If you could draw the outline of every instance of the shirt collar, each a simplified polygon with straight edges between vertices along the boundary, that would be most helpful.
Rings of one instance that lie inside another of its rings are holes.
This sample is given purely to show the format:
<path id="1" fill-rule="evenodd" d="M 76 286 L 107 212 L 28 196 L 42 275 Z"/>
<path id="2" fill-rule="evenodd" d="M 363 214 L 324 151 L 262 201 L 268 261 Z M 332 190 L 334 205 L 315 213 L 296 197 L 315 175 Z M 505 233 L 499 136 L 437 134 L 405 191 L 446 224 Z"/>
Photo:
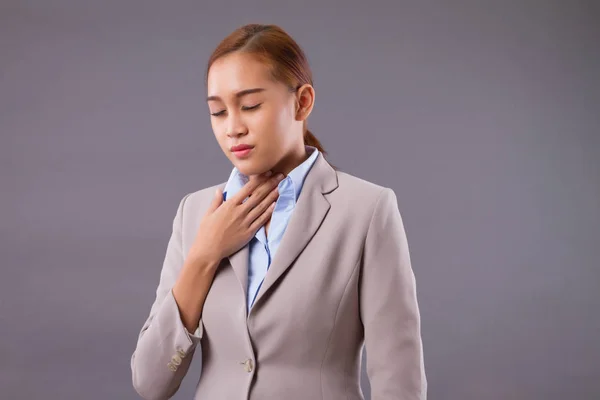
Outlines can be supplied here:
<path id="1" fill-rule="evenodd" d="M 305 179 L 308 173 L 318 156 L 319 152 L 316 147 L 305 145 L 306 151 L 310 154 L 307 159 L 291 171 L 285 179 L 280 182 L 279 187 L 281 187 L 283 182 L 287 180 L 291 181 L 294 191 L 294 195 L 296 202 L 299 196 Z M 247 183 L 249 178 L 234 167 L 231 172 L 228 180 L 225 186 L 223 193 L 224 200 L 226 200 L 234 195 Z"/>

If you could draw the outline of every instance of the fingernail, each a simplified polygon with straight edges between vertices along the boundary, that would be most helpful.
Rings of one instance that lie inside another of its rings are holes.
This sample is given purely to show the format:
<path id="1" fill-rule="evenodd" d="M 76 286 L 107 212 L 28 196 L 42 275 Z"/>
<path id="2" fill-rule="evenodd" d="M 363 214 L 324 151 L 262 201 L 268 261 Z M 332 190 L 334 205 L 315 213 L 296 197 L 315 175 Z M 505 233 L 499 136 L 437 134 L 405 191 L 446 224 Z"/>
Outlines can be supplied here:
<path id="1" fill-rule="evenodd" d="M 283 173 L 279 173 L 277 176 L 277 179 L 282 180 L 284 177 Z"/>
<path id="2" fill-rule="evenodd" d="M 272 175 L 272 170 L 271 172 L 270 170 L 266 172 L 265 175 L 266 176 L 268 177 Z"/>

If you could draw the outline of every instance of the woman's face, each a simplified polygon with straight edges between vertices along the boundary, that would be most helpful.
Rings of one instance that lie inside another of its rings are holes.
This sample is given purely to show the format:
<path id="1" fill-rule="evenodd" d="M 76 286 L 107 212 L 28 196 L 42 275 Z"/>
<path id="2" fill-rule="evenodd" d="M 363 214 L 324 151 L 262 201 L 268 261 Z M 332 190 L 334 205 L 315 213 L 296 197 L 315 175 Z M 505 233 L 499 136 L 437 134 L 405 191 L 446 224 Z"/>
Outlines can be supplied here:
<path id="1" fill-rule="evenodd" d="M 222 150 L 235 167 L 248 176 L 258 175 L 269 170 L 287 173 L 286 164 L 292 163 L 305 154 L 303 136 L 302 119 L 297 118 L 297 107 L 296 94 L 289 91 L 288 87 L 272 78 L 269 67 L 250 55 L 242 53 L 232 53 L 215 61 L 209 71 L 207 84 L 208 92 L 208 105 L 211 116 L 211 125 L 217 140 Z M 234 146 L 250 145 L 250 150 L 236 151 Z"/>

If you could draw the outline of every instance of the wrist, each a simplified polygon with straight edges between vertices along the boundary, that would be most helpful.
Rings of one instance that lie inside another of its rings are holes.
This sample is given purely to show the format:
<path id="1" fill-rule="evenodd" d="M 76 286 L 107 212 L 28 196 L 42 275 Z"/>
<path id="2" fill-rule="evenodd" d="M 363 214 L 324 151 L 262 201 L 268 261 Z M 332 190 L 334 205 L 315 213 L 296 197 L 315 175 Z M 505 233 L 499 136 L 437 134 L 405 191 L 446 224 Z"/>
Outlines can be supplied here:
<path id="1" fill-rule="evenodd" d="M 214 254 L 202 253 L 187 258 L 184 262 L 184 269 L 205 275 L 212 275 L 220 263 L 222 258 Z"/>

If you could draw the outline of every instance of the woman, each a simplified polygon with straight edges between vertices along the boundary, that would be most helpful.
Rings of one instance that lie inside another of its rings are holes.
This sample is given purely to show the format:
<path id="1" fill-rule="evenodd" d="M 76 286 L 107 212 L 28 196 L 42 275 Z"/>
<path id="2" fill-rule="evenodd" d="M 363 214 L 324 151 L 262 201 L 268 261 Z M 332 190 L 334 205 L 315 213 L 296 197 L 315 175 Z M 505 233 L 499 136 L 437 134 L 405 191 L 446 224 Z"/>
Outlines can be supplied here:
<path id="1" fill-rule="evenodd" d="M 208 103 L 213 131 L 220 146 L 234 167 L 226 183 L 186 194 L 178 205 L 154 303 L 139 335 L 131 363 L 133 384 L 137 392 L 146 399 L 167 399 L 177 391 L 194 355 L 202 358 L 202 371 L 196 390 L 196 399 L 269 399 L 312 400 L 363 399 L 359 383 L 362 345 L 367 349 L 367 368 L 373 400 L 426 399 L 426 387 L 415 285 L 404 228 L 393 191 L 334 169 L 323 157 L 325 153 L 319 141 L 306 129 L 306 121 L 313 108 L 315 97 L 311 74 L 303 51 L 281 28 L 270 25 L 247 25 L 235 31 L 220 44 L 210 59 L 207 72 Z"/>

